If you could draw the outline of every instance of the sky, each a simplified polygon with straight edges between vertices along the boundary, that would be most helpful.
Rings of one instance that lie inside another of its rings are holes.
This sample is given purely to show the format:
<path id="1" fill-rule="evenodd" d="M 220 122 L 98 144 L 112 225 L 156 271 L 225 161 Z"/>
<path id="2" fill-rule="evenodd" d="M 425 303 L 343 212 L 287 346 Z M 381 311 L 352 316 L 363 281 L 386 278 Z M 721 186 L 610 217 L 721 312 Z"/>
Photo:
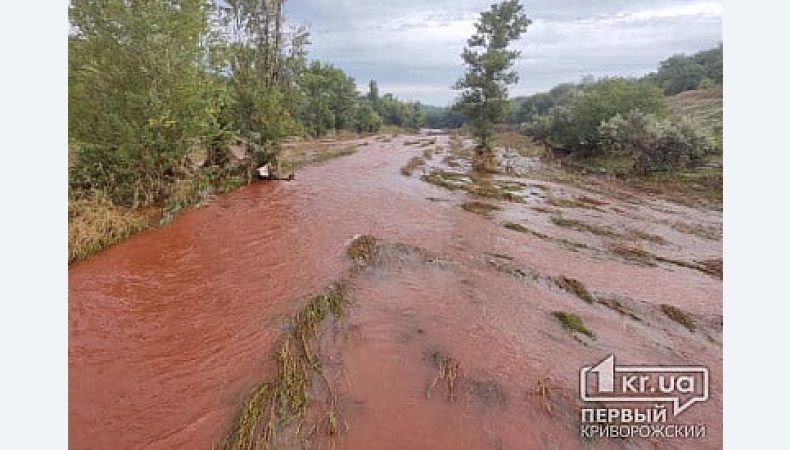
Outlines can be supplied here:
<path id="1" fill-rule="evenodd" d="M 637 76 L 656 70 L 659 61 L 678 53 L 690 53 L 714 47 L 722 40 L 722 1 L 696 0 L 524 0 L 525 12 L 533 22 L 514 48 L 521 50 L 521 56 L 515 65 L 521 81 L 510 89 L 510 96 L 526 95 L 547 90 L 561 82 L 578 81 L 584 76 Z M 311 32 L 310 58 L 333 63 L 355 79 L 361 92 L 366 92 L 368 79 L 377 79 L 381 93 L 390 92 L 400 98 L 440 106 L 450 105 L 458 93 L 449 87 L 464 73 L 460 55 L 480 12 L 488 9 L 492 1 L 468 0 L 397 0 L 377 1 L 355 0 L 288 0 L 285 7 L 286 21 L 292 25 L 307 25 Z"/>

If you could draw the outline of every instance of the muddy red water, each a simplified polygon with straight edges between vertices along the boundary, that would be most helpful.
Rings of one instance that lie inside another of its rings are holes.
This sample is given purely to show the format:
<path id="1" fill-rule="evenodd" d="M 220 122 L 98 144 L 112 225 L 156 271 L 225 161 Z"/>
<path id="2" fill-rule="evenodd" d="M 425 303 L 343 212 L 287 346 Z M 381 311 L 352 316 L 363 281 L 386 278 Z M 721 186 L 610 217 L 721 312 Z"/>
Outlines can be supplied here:
<path id="1" fill-rule="evenodd" d="M 293 183 L 260 182 L 219 197 L 210 205 L 183 213 L 167 226 L 140 233 L 69 270 L 69 439 L 71 448 L 209 448 L 221 442 L 251 387 L 271 376 L 270 354 L 287 318 L 303 305 L 303 300 L 349 272 L 345 249 L 355 235 L 369 232 L 390 246 L 381 263 L 357 274 L 349 286 L 354 303 L 339 335 L 323 343 L 328 376 L 336 387 L 345 430 L 337 435 L 319 437 L 310 443 L 319 448 L 572 448 L 630 446 L 649 448 L 717 448 L 721 446 L 721 279 L 680 264 L 633 261 L 612 252 L 614 236 L 556 225 L 558 217 L 607 228 L 652 254 L 689 262 L 721 257 L 721 240 L 693 230 L 721 228 L 721 212 L 686 207 L 636 194 L 612 195 L 610 191 L 518 177 L 526 203 L 493 202 L 503 208 L 486 218 L 460 208 L 472 195 L 439 187 L 400 173 L 400 167 L 425 150 L 401 137 L 388 142 L 371 138 L 353 155 L 302 170 Z M 611 354 L 625 364 L 706 365 L 711 373 L 711 398 L 683 412 L 681 423 L 706 425 L 703 439 L 581 439 L 579 433 L 578 370 Z M 580 280 L 598 299 L 616 299 L 630 316 L 599 303 L 588 303 L 550 282 L 560 274 Z M 450 357 L 461 366 L 452 402 L 442 381 L 431 387 L 442 357 Z M 551 315 L 553 311 L 576 312 L 596 339 L 569 332 Z M 549 205 L 548 198 L 583 196 L 601 201 L 595 208 L 563 208 Z M 660 304 L 670 304 L 688 312 L 697 324 L 693 333 L 661 312 Z M 394 243 L 438 256 L 429 264 Z M 537 233 L 520 233 L 501 226 L 506 222 L 518 222 Z M 437 144 L 448 152 L 447 136 L 439 136 Z M 538 388 L 549 385 L 549 396 Z M 441 154 L 428 163 L 437 166 Z M 530 168 L 539 177 L 541 167 Z"/>

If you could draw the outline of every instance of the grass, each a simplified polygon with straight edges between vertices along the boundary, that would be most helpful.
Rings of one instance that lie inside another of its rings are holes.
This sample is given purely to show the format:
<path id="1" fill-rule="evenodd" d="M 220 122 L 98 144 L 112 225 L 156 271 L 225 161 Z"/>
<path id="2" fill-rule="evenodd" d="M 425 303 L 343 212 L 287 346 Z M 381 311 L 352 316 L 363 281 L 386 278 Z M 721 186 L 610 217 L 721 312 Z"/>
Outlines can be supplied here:
<path id="1" fill-rule="evenodd" d="M 590 248 L 587 245 L 561 238 L 557 238 L 538 232 L 518 223 L 506 222 L 503 226 L 508 229 L 521 233 L 530 234 L 542 239 L 554 241 L 562 244 L 566 246 L 572 251 L 576 251 L 581 248 Z"/>
<path id="2" fill-rule="evenodd" d="M 599 206 L 607 204 L 587 196 L 582 196 L 575 199 L 571 199 L 551 196 L 547 199 L 547 204 L 557 207 L 566 208 L 580 208 L 600 210 Z"/>
<path id="3" fill-rule="evenodd" d="M 544 154 L 544 150 L 543 147 L 536 143 L 529 137 L 514 131 L 497 132 L 496 139 L 496 146 L 514 150 L 520 155 L 525 157 L 532 156 L 540 156 Z"/>
<path id="4" fill-rule="evenodd" d="M 564 276 L 566 275 L 561 275 L 552 279 L 556 285 L 567 292 L 575 295 L 581 299 L 589 303 L 594 303 L 596 300 L 592 293 L 579 281 L 575 279 Z"/>
<path id="5" fill-rule="evenodd" d="M 148 227 L 149 223 L 148 218 L 138 212 L 115 206 L 103 192 L 97 191 L 78 197 L 69 199 L 68 206 L 68 259 L 69 263 L 85 259 L 105 248 L 121 241 L 135 233 Z"/>
<path id="6" fill-rule="evenodd" d="M 552 216 L 551 219 L 552 223 L 558 226 L 570 228 L 580 232 L 586 232 L 600 236 L 613 237 L 618 237 L 618 234 L 608 228 L 589 224 L 578 220 L 570 219 L 566 219 L 559 216 Z"/>
<path id="7" fill-rule="evenodd" d="M 700 224 L 694 224 L 680 221 L 672 224 L 672 228 L 683 233 L 690 234 L 710 240 L 720 240 L 722 234 L 719 228 L 714 226 L 708 226 Z"/>
<path id="8" fill-rule="evenodd" d="M 534 234 L 534 232 L 525 226 L 517 223 L 510 222 L 506 222 L 504 225 L 505 228 L 522 233 L 525 233 Z M 544 236 L 546 235 L 541 235 Z"/>
<path id="9" fill-rule="evenodd" d="M 552 314 L 561 324 L 566 330 L 573 332 L 578 332 L 594 339 L 596 335 L 584 325 L 581 317 L 573 313 L 561 311 L 554 311 Z"/>
<path id="10" fill-rule="evenodd" d="M 650 266 L 656 266 L 656 256 L 636 244 L 615 243 L 610 246 L 612 253 L 627 260 Z"/>
<path id="11" fill-rule="evenodd" d="M 444 188 L 450 190 L 464 190 L 472 194 L 482 197 L 517 203 L 525 203 L 525 199 L 513 191 L 518 190 L 522 185 L 505 181 L 492 181 L 475 175 L 471 176 L 461 173 L 438 170 L 429 173 L 421 178 L 427 182 Z"/>
<path id="12" fill-rule="evenodd" d="M 357 149 L 357 144 L 352 144 L 342 147 L 336 148 L 332 148 L 322 152 L 317 153 L 313 158 L 311 162 L 317 163 L 321 163 L 338 157 L 347 156 L 356 153 Z"/>
<path id="13" fill-rule="evenodd" d="M 696 331 L 696 325 L 694 320 L 687 313 L 676 307 L 671 305 L 666 304 L 662 304 L 661 307 L 662 312 L 674 321 L 682 325 L 692 332 Z"/>
<path id="14" fill-rule="evenodd" d="M 449 402 L 455 400 L 455 386 L 456 380 L 461 374 L 461 363 L 452 357 L 437 353 L 433 353 L 432 358 L 437 366 L 437 372 L 431 384 L 426 387 L 425 394 L 426 398 L 430 398 L 434 388 L 440 380 L 444 380 L 447 387 L 447 392 L 446 397 Z"/>
<path id="15" fill-rule="evenodd" d="M 325 293 L 314 296 L 303 309 L 293 316 L 288 329 L 283 335 L 273 356 L 276 369 L 273 377 L 255 387 L 243 405 L 230 432 L 224 440 L 222 447 L 229 450 L 244 450 L 262 448 L 275 448 L 277 443 L 276 436 L 279 430 L 298 419 L 303 420 L 308 405 L 314 402 L 310 399 L 314 378 L 324 381 L 328 393 L 325 430 L 332 435 L 337 430 L 338 416 L 336 401 L 330 384 L 322 372 L 320 358 L 311 345 L 316 339 L 322 323 L 331 315 L 336 319 L 342 318 L 348 301 L 343 284 L 336 284 Z"/>
<path id="16" fill-rule="evenodd" d="M 377 240 L 374 236 L 365 234 L 356 237 L 348 247 L 346 253 L 349 258 L 356 262 L 367 263 L 371 263 L 377 254 Z"/>
<path id="17" fill-rule="evenodd" d="M 703 260 L 697 262 L 700 269 L 705 272 L 723 279 L 723 258 L 713 258 L 711 259 Z"/>
<path id="18" fill-rule="evenodd" d="M 500 207 L 487 203 L 475 201 L 466 202 L 461 205 L 462 208 L 467 211 L 485 216 L 490 216 L 491 212 L 502 209 Z"/>
<path id="19" fill-rule="evenodd" d="M 467 179 L 466 175 L 460 173 L 443 171 L 434 171 L 429 174 L 423 175 L 422 179 L 427 182 L 444 188 L 450 190 L 454 190 L 465 189 L 464 181 Z"/>
<path id="20" fill-rule="evenodd" d="M 619 301 L 613 298 L 604 298 L 598 299 L 598 303 L 599 303 L 623 315 L 631 318 L 637 321 L 642 321 L 642 319 L 627 308 Z"/>
<path id="21" fill-rule="evenodd" d="M 407 164 L 400 169 L 401 173 L 405 176 L 411 176 L 414 170 L 426 164 L 426 161 L 422 157 L 416 156 L 408 160 Z"/>
<path id="22" fill-rule="evenodd" d="M 649 233 L 636 229 L 631 228 L 627 231 L 629 235 L 634 238 L 639 239 L 657 244 L 665 244 L 666 240 L 661 236 Z"/>

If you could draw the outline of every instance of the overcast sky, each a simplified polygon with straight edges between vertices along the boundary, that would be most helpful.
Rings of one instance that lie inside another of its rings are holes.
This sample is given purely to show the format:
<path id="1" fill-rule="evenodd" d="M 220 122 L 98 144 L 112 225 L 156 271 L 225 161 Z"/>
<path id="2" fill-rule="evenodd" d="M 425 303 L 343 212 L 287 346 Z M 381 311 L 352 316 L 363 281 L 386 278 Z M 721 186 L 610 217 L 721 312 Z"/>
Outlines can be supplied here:
<path id="1" fill-rule="evenodd" d="M 480 12 L 487 9 L 492 2 L 483 0 L 398 0 L 376 1 L 352 0 L 287 0 L 285 17 L 292 25 L 304 24 L 309 26 L 313 37 L 308 57 L 334 63 L 356 79 L 361 91 L 366 91 L 367 79 L 377 79 L 381 92 L 391 92 L 402 99 L 442 106 L 451 103 L 457 93 L 449 88 L 463 72 L 460 54 Z M 524 0 L 525 10 L 533 23 L 515 46 L 523 52 L 516 66 L 522 80 L 511 89 L 511 96 L 544 91 L 563 81 L 579 81 L 584 74 L 596 76 L 639 75 L 655 70 L 659 61 L 677 53 L 691 53 L 716 46 L 722 40 L 722 1 L 631 0 Z"/>

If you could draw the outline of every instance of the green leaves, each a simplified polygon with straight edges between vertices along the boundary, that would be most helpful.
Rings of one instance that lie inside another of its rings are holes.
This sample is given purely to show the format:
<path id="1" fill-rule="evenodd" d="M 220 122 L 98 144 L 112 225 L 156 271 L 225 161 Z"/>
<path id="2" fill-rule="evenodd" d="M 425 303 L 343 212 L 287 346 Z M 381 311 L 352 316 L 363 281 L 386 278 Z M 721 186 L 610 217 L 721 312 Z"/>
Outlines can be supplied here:
<path id="1" fill-rule="evenodd" d="M 500 3 L 492 5 L 490 11 L 481 13 L 480 18 L 475 25 L 476 32 L 470 38 L 462 54 L 462 59 L 467 67 L 466 74 L 455 84 L 455 89 L 463 90 L 457 106 L 467 117 L 480 149 L 485 152 L 490 152 L 494 136 L 493 125 L 503 119 L 507 108 L 507 86 L 517 83 L 518 75 L 512 68 L 514 62 L 520 53 L 507 48 L 512 41 L 516 40 L 524 33 L 531 22 L 523 12 L 523 7 L 518 0 L 506 0 Z"/>

